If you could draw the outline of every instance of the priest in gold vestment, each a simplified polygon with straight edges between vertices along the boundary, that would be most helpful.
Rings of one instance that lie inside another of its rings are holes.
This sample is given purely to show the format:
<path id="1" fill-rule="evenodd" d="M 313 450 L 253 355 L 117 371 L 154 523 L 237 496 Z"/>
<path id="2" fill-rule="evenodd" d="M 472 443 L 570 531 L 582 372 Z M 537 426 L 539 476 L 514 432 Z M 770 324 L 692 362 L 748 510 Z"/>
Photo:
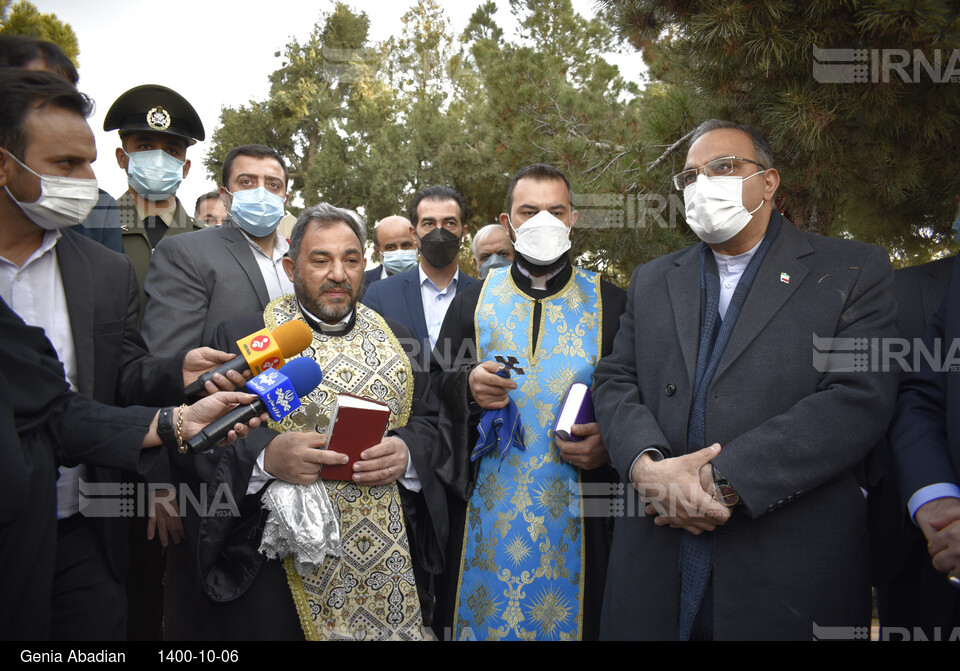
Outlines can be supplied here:
<path id="1" fill-rule="evenodd" d="M 315 358 L 323 371 L 323 382 L 303 400 L 303 406 L 278 422 L 252 432 L 246 440 L 187 462 L 178 476 L 204 506 L 187 506 L 185 526 L 200 578 L 195 602 L 182 617 L 189 618 L 196 639 L 419 640 L 426 633 L 416 584 L 441 571 L 448 527 L 443 491 L 435 476 L 437 441 L 436 418 L 438 403 L 419 355 L 408 329 L 357 303 L 363 287 L 365 229 L 355 212 L 322 204 L 304 210 L 294 228 L 284 268 L 295 286 L 295 294 L 275 299 L 262 314 L 223 323 L 212 346 L 236 352 L 236 341 L 253 332 L 295 319 L 305 321 L 314 331 L 313 343 L 300 355 Z M 384 441 L 365 450 L 355 465 L 351 482 L 317 479 L 322 466 L 346 463 L 346 456 L 325 449 L 330 411 L 338 393 L 347 393 L 386 403 L 391 411 Z M 324 543 L 307 543 L 299 525 L 314 512 L 313 528 L 340 534 L 340 552 L 323 555 Z M 217 510 L 204 516 L 197 509 Z M 283 526 L 292 519 L 295 530 Z"/>

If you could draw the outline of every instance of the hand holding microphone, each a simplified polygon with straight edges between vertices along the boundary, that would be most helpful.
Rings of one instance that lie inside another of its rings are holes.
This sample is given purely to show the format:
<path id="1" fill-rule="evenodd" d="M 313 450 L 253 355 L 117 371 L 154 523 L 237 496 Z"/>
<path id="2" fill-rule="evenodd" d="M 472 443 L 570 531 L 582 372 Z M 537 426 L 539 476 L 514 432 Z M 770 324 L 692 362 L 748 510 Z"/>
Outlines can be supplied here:
<path id="1" fill-rule="evenodd" d="M 219 391 L 233 391 L 244 388 L 247 380 L 253 376 L 248 372 L 242 373 L 231 370 L 224 373 L 222 379 L 214 369 L 237 358 L 237 355 L 225 352 L 208 347 L 200 347 L 187 352 L 183 361 L 182 374 L 184 388 L 196 388 L 191 386 L 195 382 L 204 386 L 203 391 L 207 394 L 213 394 Z M 208 374 L 206 383 L 198 382 L 198 376 Z"/>
<path id="2" fill-rule="evenodd" d="M 212 449 L 215 445 L 225 439 L 236 424 L 245 424 L 266 411 L 274 421 L 278 421 L 301 406 L 300 398 L 307 395 L 322 382 L 322 372 L 319 366 L 314 360 L 307 358 L 298 358 L 286 363 L 282 370 L 268 369 L 247 383 L 247 388 L 258 397 L 250 404 L 237 407 L 207 425 L 186 443 L 190 451 L 198 453 Z"/>
<path id="3" fill-rule="evenodd" d="M 231 391 L 221 391 L 201 399 L 189 406 L 163 408 L 155 415 L 141 444 L 141 448 L 146 448 L 165 445 L 172 450 L 185 451 L 186 441 L 218 419 L 222 419 L 241 408 L 250 408 L 249 404 L 260 399 L 254 394 Z M 269 414 L 263 411 L 244 413 L 242 418 L 226 426 L 218 442 L 225 440 L 229 442 L 246 436 L 251 428 L 257 428 L 261 422 L 269 419 Z"/>
<path id="4" fill-rule="evenodd" d="M 214 376 L 218 374 L 225 376 L 232 370 L 240 374 L 250 371 L 255 375 L 271 368 L 278 368 L 284 365 L 286 359 L 297 355 L 309 346 L 313 338 L 313 333 L 309 326 L 300 321 L 289 321 L 272 330 L 263 329 L 236 342 L 243 356 L 238 356 L 223 364 L 201 375 L 184 389 L 186 396 L 194 396 L 203 393 L 207 382 L 212 381 Z"/>
<path id="5" fill-rule="evenodd" d="M 182 436 L 187 440 L 199 433 L 211 423 L 224 416 L 257 400 L 256 395 L 242 392 L 218 392 L 199 400 L 183 409 Z M 262 412 L 257 414 L 252 413 L 242 422 L 237 422 L 228 428 L 228 432 L 223 436 L 222 440 L 232 441 L 246 436 L 251 428 L 256 428 L 269 419 L 268 413 Z"/>

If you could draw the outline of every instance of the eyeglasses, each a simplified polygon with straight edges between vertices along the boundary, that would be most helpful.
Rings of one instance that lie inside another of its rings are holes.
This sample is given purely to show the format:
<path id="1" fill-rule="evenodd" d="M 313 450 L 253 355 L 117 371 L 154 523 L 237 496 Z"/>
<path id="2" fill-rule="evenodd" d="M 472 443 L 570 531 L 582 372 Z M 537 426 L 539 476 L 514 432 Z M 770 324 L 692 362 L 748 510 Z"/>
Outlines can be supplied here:
<path id="1" fill-rule="evenodd" d="M 698 173 L 702 171 L 704 175 L 708 177 L 727 176 L 733 174 L 747 162 L 760 167 L 762 172 L 766 170 L 764 165 L 751 159 L 733 156 L 714 159 L 700 168 L 693 168 L 680 172 L 672 178 L 675 188 L 681 191 L 687 186 L 696 182 Z"/>

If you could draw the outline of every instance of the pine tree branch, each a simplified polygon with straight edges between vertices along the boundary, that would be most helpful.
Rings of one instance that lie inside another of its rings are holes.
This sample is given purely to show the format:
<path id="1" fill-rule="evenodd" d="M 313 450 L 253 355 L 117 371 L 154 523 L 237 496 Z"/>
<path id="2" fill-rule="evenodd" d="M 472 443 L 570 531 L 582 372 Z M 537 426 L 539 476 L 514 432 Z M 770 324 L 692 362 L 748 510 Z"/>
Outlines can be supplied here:
<path id="1" fill-rule="evenodd" d="M 673 144 L 657 159 L 646 168 L 648 172 L 659 166 L 663 161 L 679 148 L 679 146 L 692 136 L 696 129 L 694 129 L 685 135 L 679 140 Z"/>

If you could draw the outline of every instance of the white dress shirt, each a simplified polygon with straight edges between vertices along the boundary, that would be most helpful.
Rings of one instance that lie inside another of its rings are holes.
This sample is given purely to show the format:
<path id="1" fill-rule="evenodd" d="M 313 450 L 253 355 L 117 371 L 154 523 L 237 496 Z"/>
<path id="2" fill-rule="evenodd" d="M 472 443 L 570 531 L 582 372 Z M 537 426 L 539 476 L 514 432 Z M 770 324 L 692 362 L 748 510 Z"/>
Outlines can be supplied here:
<path id="1" fill-rule="evenodd" d="M 265 283 L 270 300 L 293 293 L 294 287 L 282 266 L 282 260 L 289 248 L 288 242 L 278 232 L 274 232 L 275 238 L 272 256 L 268 256 L 257 242 L 243 230 L 238 228 L 249 243 L 258 266 Z"/>
<path id="2" fill-rule="evenodd" d="M 55 250 L 55 245 L 62 235 L 59 230 L 46 231 L 40 245 L 20 267 L 0 255 L 0 294 L 8 305 L 29 325 L 42 328 L 54 347 L 63 366 L 68 383 L 73 390 L 77 390 L 77 375 L 76 358 L 66 298 Z M 84 466 L 70 467 L 60 466 L 57 484 L 57 519 L 63 519 L 79 512 L 79 482 L 85 471 Z"/>
<path id="3" fill-rule="evenodd" d="M 747 266 L 762 242 L 762 238 L 750 251 L 737 255 L 724 255 L 712 250 L 716 264 L 720 282 L 719 313 L 722 320 L 725 316 L 727 309 L 741 277 Z"/>
<path id="4" fill-rule="evenodd" d="M 441 291 L 426 274 L 421 264 L 418 268 L 420 283 L 421 298 L 431 349 L 435 346 L 446 312 L 455 296 L 459 275 L 458 268 L 448 285 Z"/>

